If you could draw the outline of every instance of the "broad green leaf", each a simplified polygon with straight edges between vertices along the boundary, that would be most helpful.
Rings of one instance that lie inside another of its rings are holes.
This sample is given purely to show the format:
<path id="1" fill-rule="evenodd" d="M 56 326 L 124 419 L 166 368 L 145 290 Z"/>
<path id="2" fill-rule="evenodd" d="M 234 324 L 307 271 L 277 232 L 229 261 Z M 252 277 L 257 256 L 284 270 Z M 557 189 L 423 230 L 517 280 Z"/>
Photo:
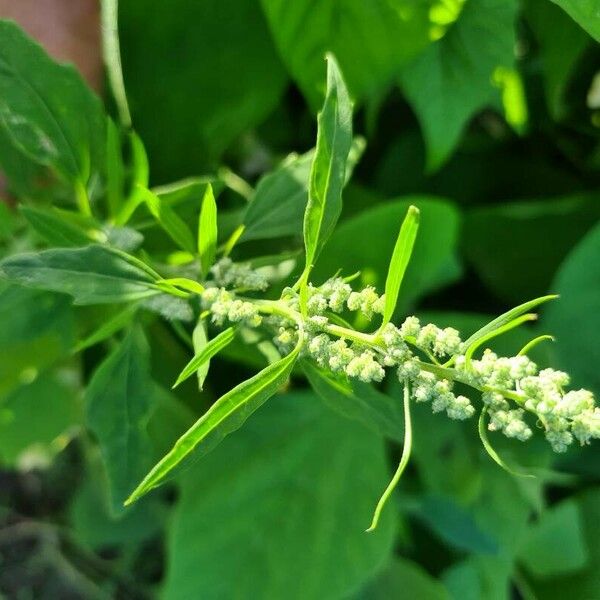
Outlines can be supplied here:
<path id="1" fill-rule="evenodd" d="M 543 326 L 555 336 L 556 342 L 552 345 L 559 366 L 569 372 L 575 385 L 590 388 L 600 396 L 600 346 L 596 335 L 600 329 L 600 222 L 587 234 L 571 252 L 561 266 L 552 286 L 561 296 L 559 301 L 551 304 L 544 312 Z"/>
<path id="2" fill-rule="evenodd" d="M 141 330 L 135 327 L 111 354 L 97 368 L 86 390 L 86 423 L 98 441 L 109 480 L 110 492 L 110 504 L 114 515 L 122 512 L 125 499 L 133 481 L 138 480 L 147 469 L 152 460 L 152 449 L 146 426 L 153 408 L 151 404 L 152 382 L 150 378 L 149 348 Z"/>
<path id="3" fill-rule="evenodd" d="M 62 247 L 75 247 L 89 245 L 94 241 L 87 231 L 63 218 L 63 213 L 51 208 L 43 209 L 30 206 L 21 206 L 20 211 L 31 226 L 42 238 L 53 246 Z"/>
<path id="4" fill-rule="evenodd" d="M 493 102 L 498 97 L 498 90 L 493 87 L 492 76 L 498 67 L 511 69 L 514 62 L 516 0 L 469 0 L 465 4 L 456 22 L 451 25 L 445 36 L 431 45 L 412 62 L 404 68 L 400 77 L 400 86 L 418 117 L 427 147 L 427 170 L 434 170 L 447 160 L 458 142 L 465 126 L 474 113 Z"/>
<path id="5" fill-rule="evenodd" d="M 385 327 L 391 320 L 395 310 L 402 281 L 411 257 L 419 226 L 419 209 L 411 205 L 402 223 L 390 262 L 385 287 L 385 304 L 383 318 L 381 328 Z"/>
<path id="6" fill-rule="evenodd" d="M 355 596 L 355 600 L 385 600 L 407 598 L 418 600 L 450 600 L 450 596 L 443 584 L 428 573 L 418 563 L 396 556 L 390 562 L 381 573 L 360 592 Z"/>
<path id="7" fill-rule="evenodd" d="M 316 111 L 323 97 L 322 77 L 324 72 L 322 58 L 328 52 L 333 53 L 338 59 L 353 97 L 360 101 L 367 99 L 375 102 L 392 83 L 403 65 L 428 45 L 430 27 L 428 2 L 419 3 L 409 0 L 372 0 L 365 2 L 358 0 L 322 0 L 316 3 L 305 0 L 296 0 L 293 4 L 280 0 L 262 0 L 262 5 L 281 56 L 292 77 L 296 81 L 312 108 Z"/>
<path id="8" fill-rule="evenodd" d="M 542 578 L 555 578 L 560 575 L 578 571 L 585 567 L 588 560 L 588 551 L 585 543 L 579 506 L 574 498 L 562 502 L 543 512 L 538 521 L 530 526 L 519 549 L 519 560 L 534 576 Z"/>
<path id="9" fill-rule="evenodd" d="M 36 379 L 38 375 L 69 354 L 69 350 L 74 344 L 74 329 L 73 312 L 66 297 L 16 286 L 6 286 L 0 281 L 0 399 L 8 392 L 22 384 L 26 384 Z"/>
<path id="10" fill-rule="evenodd" d="M 558 295 L 547 295 L 524 303 L 504 313 L 481 328 L 464 341 L 464 347 L 468 348 L 474 345 L 478 346 L 491 336 L 493 337 L 497 332 L 502 333 L 506 327 L 510 327 L 516 321 L 528 311 L 548 301 L 558 298 Z"/>
<path id="11" fill-rule="evenodd" d="M 559 198 L 506 203 L 479 207 L 466 211 L 461 245 L 466 257 L 481 279 L 494 294 L 508 302 L 518 302 L 525 298 L 545 294 L 550 288 L 555 272 L 570 250 L 600 218 L 600 196 L 596 193 L 586 194 L 575 194 Z M 503 248 L 503 252 L 497 252 L 499 245 Z"/>
<path id="12" fill-rule="evenodd" d="M 235 334 L 233 327 L 229 327 L 220 333 L 214 338 L 209 341 L 198 350 L 196 352 L 194 356 L 181 372 L 173 386 L 175 388 L 188 378 L 195 373 L 204 365 L 208 365 L 210 359 L 232 341 Z"/>
<path id="13" fill-rule="evenodd" d="M 275 48 L 259 3 L 255 0 L 237 0 L 207 1 L 171 0 L 167 3 L 156 4 L 149 13 L 147 0 L 121 0 L 119 8 L 120 41 L 122 53 L 124 78 L 136 128 L 146 143 L 152 164 L 152 172 L 157 181 L 167 181 L 214 168 L 224 151 L 240 136 L 261 123 L 279 105 L 287 84 L 287 76 Z M 190 57 L 203 57 L 197 61 Z"/>
<path id="14" fill-rule="evenodd" d="M 118 0 L 101 0 L 101 18 L 102 28 L 103 54 L 111 89 L 117 108 L 121 124 L 126 128 L 131 127 L 131 115 L 129 110 L 123 77 L 119 43 L 118 20 Z"/>
<path id="15" fill-rule="evenodd" d="M 372 430 L 395 441 L 403 441 L 403 420 L 400 401 L 380 392 L 371 385 L 349 380 L 335 375 L 328 370 L 322 369 L 310 361 L 303 361 L 302 367 L 313 389 L 326 405 L 345 417 L 360 421 Z"/>
<path id="16" fill-rule="evenodd" d="M 600 6 L 598 0 L 551 0 L 564 10 L 584 29 L 597 41 L 600 41 L 600 20 L 599 16 Z"/>
<path id="17" fill-rule="evenodd" d="M 565 94 L 579 62 L 583 57 L 586 50 L 592 42 L 591 38 L 566 14 L 557 6 L 550 3 L 546 0 L 528 0 L 525 4 L 524 14 L 528 25 L 532 28 L 534 35 L 539 46 L 539 54 L 544 81 L 544 88 L 548 107 L 552 116 L 557 120 L 565 117 L 566 110 L 565 103 Z"/>
<path id="18" fill-rule="evenodd" d="M 316 149 L 311 167 L 308 198 L 304 219 L 304 237 L 307 274 L 312 267 L 323 246 L 332 233 L 341 212 L 342 204 L 341 194 L 345 179 L 346 165 L 352 141 L 352 106 L 342 77 L 334 58 L 330 55 L 327 60 L 327 92 L 322 110 L 318 116 L 318 128 Z"/>
<path id="19" fill-rule="evenodd" d="M 0 262 L 0 278 L 32 288 L 52 291 L 71 295 L 74 299 L 75 304 L 95 304 L 138 300 L 158 294 L 160 290 L 154 285 L 161 278 L 142 262 L 123 252 L 101 245 L 91 245 L 83 248 L 65 249 L 55 249 L 12 256 Z"/>
<path id="20" fill-rule="evenodd" d="M 498 545 L 494 538 L 480 528 L 473 518 L 472 514 L 453 501 L 444 496 L 434 495 L 426 495 L 419 501 L 414 514 L 434 533 L 450 546 L 465 552 L 471 552 L 481 554 L 496 554 L 499 550 Z"/>
<path id="21" fill-rule="evenodd" d="M 68 430 L 81 425 L 82 418 L 80 401 L 76 390 L 52 374 L 44 374 L 33 381 L 17 388 L 0 403 L 0 463 L 6 466 L 18 463 L 20 457 L 29 450 L 41 458 L 50 458 L 62 450 L 69 437 Z"/>
<path id="22" fill-rule="evenodd" d="M 217 449 L 181 477 L 181 493 L 167 538 L 168 566 L 164 590 L 164 600 L 187 598 L 219 599 L 232 598 L 271 600 L 320 600 L 350 597 L 391 558 L 396 530 L 396 513 L 391 510 L 384 517 L 377 532 L 366 536 L 361 526 L 368 519 L 387 468 L 385 448 L 382 439 L 359 424 L 343 418 L 330 411 L 309 392 L 280 394 L 249 419 L 242 430 L 226 439 Z"/>
<path id="23" fill-rule="evenodd" d="M 196 245 L 190 229 L 187 225 L 177 214 L 172 208 L 151 191 L 138 185 L 136 189 L 140 196 L 146 204 L 150 212 L 156 220 L 178 246 L 184 250 L 191 253 L 195 253 Z"/>
<path id="24" fill-rule="evenodd" d="M 100 100 L 87 88 L 80 76 L 72 67 L 59 65 L 51 60 L 40 46 L 25 35 L 14 22 L 0 20 L 0 126 L 7 134 L 24 161 L 50 168 L 80 193 L 86 195 L 85 189 L 90 181 L 104 171 L 105 133 L 105 118 Z"/>
<path id="25" fill-rule="evenodd" d="M 217 208 L 211 184 L 208 183 L 205 190 L 200 215 L 198 230 L 198 250 L 200 257 L 201 266 L 203 275 L 206 276 L 214 262 L 217 248 L 217 237 L 218 233 L 217 224 Z"/>
<path id="26" fill-rule="evenodd" d="M 412 196 L 370 208 L 340 224 L 336 229 L 317 263 L 313 275 L 314 281 L 325 280 L 338 270 L 346 275 L 361 270 L 361 283 L 374 285 L 383 291 L 390 261 L 398 233 L 397 224 L 402 220 L 411 204 L 418 205 L 421 213 L 419 233 L 403 282 L 403 291 L 398 302 L 397 314 L 403 313 L 418 299 L 427 293 L 457 278 L 459 272 L 456 255 L 456 246 L 458 237 L 459 215 L 453 205 L 446 201 L 430 197 Z"/>
<path id="27" fill-rule="evenodd" d="M 197 459 L 208 453 L 228 435 L 242 426 L 247 418 L 277 391 L 289 376 L 300 351 L 299 346 L 289 354 L 279 361 L 270 365 L 249 379 L 241 383 L 223 396 L 185 433 L 177 441 L 169 453 L 161 459 L 134 490 L 126 501 L 126 504 L 131 504 L 165 481 L 176 467 L 181 467 L 181 463 L 193 457 Z"/>
<path id="28" fill-rule="evenodd" d="M 292 154 L 274 171 L 264 176 L 259 182 L 244 217 L 245 230 L 242 237 L 242 241 L 302 235 L 303 217 L 308 200 L 310 170 L 314 155 L 314 150 L 299 156 Z M 360 137 L 355 137 L 350 150 L 346 167 L 345 184 L 349 179 L 365 148 L 365 140 Z"/>
<path id="29" fill-rule="evenodd" d="M 101 325 L 94 331 L 79 341 L 73 350 L 74 354 L 80 352 L 85 349 L 104 341 L 123 329 L 132 322 L 134 316 L 139 307 L 135 304 L 131 304 L 120 310 L 113 315 L 105 319 Z"/>

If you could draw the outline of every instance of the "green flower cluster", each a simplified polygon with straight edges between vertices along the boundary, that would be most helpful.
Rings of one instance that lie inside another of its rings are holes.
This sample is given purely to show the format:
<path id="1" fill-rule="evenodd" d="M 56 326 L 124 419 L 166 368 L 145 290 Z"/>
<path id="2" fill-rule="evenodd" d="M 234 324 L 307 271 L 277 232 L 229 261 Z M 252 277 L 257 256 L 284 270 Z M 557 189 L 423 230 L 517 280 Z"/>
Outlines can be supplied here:
<path id="1" fill-rule="evenodd" d="M 355 292 L 348 281 L 340 277 L 331 278 L 320 286 L 308 285 L 304 311 L 299 292 L 287 287 L 278 301 L 261 301 L 239 298 L 224 286 L 247 289 L 264 289 L 266 281 L 248 267 L 224 259 L 212 269 L 215 287 L 208 287 L 202 295 L 203 307 L 210 311 L 214 323 L 221 325 L 227 320 L 255 327 L 263 325 L 274 331 L 274 341 L 282 353 L 287 353 L 297 344 L 301 329 L 304 342 L 302 353 L 324 368 L 364 382 L 382 382 L 388 368 L 395 368 L 400 381 L 409 382 L 412 398 L 417 402 L 430 402 L 433 413 L 444 412 L 452 419 L 469 419 L 476 410 L 468 397 L 454 392 L 455 383 L 465 384 L 481 392 L 482 409 L 489 418 L 488 430 L 501 432 L 508 437 L 523 441 L 531 438 L 532 430 L 525 417 L 530 413 L 544 430 L 547 439 L 555 451 L 562 452 L 576 439 L 585 445 L 593 438 L 600 438 L 600 409 L 595 407 L 592 393 L 586 390 L 565 391 L 570 379 L 566 373 L 550 369 L 541 370 L 526 356 L 500 357 L 487 348 L 480 359 L 472 359 L 457 330 L 449 327 L 442 329 L 433 324 L 421 324 L 418 318 L 410 315 L 398 328 L 390 322 L 371 335 L 356 331 L 340 317 L 340 313 L 359 313 L 368 320 L 384 312 L 385 300 L 371 285 Z"/>

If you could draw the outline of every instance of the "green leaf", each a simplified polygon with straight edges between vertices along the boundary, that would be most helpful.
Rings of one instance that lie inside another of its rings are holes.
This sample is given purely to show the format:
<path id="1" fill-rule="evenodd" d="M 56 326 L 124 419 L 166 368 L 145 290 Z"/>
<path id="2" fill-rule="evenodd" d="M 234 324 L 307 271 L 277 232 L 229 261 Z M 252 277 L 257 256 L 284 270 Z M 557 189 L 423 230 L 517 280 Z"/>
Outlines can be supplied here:
<path id="1" fill-rule="evenodd" d="M 53 374 L 44 374 L 33 381 L 17 388 L 0 402 L 0 462 L 4 465 L 15 465 L 20 457 L 30 449 L 38 456 L 50 458 L 59 452 L 68 438 L 68 430 L 81 425 L 82 418 L 80 401 L 76 390 Z M 62 441 L 59 437 L 65 434 Z"/>
<path id="2" fill-rule="evenodd" d="M 200 318 L 193 330 L 192 337 L 193 348 L 196 355 L 200 353 L 205 348 L 209 341 L 207 333 L 207 329 L 205 321 Z M 207 361 L 197 369 L 198 387 L 201 391 L 203 389 L 204 383 L 209 371 L 210 363 L 211 362 Z"/>
<path id="3" fill-rule="evenodd" d="M 493 87 L 492 76 L 498 67 L 512 68 L 514 59 L 516 0 L 468 0 L 457 20 L 442 38 L 431 45 L 412 62 L 403 69 L 400 79 L 402 89 L 416 113 L 422 128 L 427 148 L 427 168 L 432 171 L 446 161 L 455 147 L 466 124 L 475 112 L 488 105 L 498 96 L 498 90 Z"/>
<path id="4" fill-rule="evenodd" d="M 131 304 L 120 310 L 113 315 L 105 319 L 97 329 L 78 342 L 72 353 L 78 353 L 109 338 L 124 328 L 131 323 L 135 314 L 139 308 L 137 304 Z"/>
<path id="5" fill-rule="evenodd" d="M 216 256 L 218 231 L 217 226 L 217 208 L 211 184 L 208 183 L 205 190 L 202 205 L 199 222 L 198 235 L 198 248 L 203 276 L 206 276 L 214 262 Z"/>
<path id="6" fill-rule="evenodd" d="M 462 343 L 464 347 L 468 348 L 474 345 L 478 346 L 491 336 L 493 337 L 497 332 L 502 333 L 506 327 L 513 328 L 510 326 L 526 312 L 548 301 L 558 298 L 558 295 L 547 295 L 524 303 L 504 313 L 487 324 L 474 333 Z M 515 326 L 519 324 L 518 321 Z M 524 320 L 530 320 L 529 318 Z"/>
<path id="7" fill-rule="evenodd" d="M 456 255 L 456 245 L 458 237 L 459 215 L 453 205 L 446 201 L 430 197 L 412 196 L 404 199 L 387 202 L 369 209 L 341 223 L 333 234 L 315 268 L 313 275 L 314 280 L 325 280 L 338 270 L 347 275 L 360 270 L 362 284 L 371 284 L 382 290 L 385 284 L 390 259 L 398 234 L 397 224 L 402 220 L 411 204 L 418 205 L 421 213 L 419 235 L 403 281 L 403 293 L 398 301 L 397 314 L 403 313 L 420 297 L 457 278 L 459 272 Z"/>
<path id="8" fill-rule="evenodd" d="M 281 360 L 270 365 L 251 378 L 241 383 L 223 396 L 185 433 L 177 441 L 169 453 L 161 459 L 134 490 L 126 501 L 126 505 L 136 501 L 149 491 L 164 482 L 174 469 L 194 455 L 195 460 L 202 457 L 215 447 L 228 435 L 242 426 L 246 419 L 277 391 L 289 376 L 300 351 L 300 345 L 295 350 Z"/>
<path id="9" fill-rule="evenodd" d="M 392 510 L 383 518 L 378 531 L 366 537 L 360 526 L 369 517 L 381 481 L 387 474 L 385 447 L 380 437 L 326 409 L 311 393 L 297 392 L 277 396 L 250 419 L 238 434 L 229 437 L 213 452 L 184 475 L 181 481 L 181 495 L 175 511 L 167 542 L 169 568 L 164 589 L 164 600 L 187 598 L 254 598 L 264 600 L 319 600 L 351 597 L 391 557 L 396 529 L 396 516 Z"/>
<path id="10" fill-rule="evenodd" d="M 259 182 L 244 217 L 245 230 L 242 237 L 242 241 L 302 235 L 303 217 L 308 200 L 308 193 L 311 165 L 314 158 L 314 149 L 300 156 L 292 154 L 274 171 L 264 176 Z M 346 167 L 345 182 L 347 184 L 357 163 L 360 159 L 365 147 L 364 138 L 355 137 L 351 146 Z"/>
<path id="11" fill-rule="evenodd" d="M 321 368 L 310 361 L 303 361 L 302 367 L 313 389 L 325 403 L 329 407 L 345 417 L 362 422 L 370 429 L 380 434 L 396 441 L 403 441 L 403 420 L 400 404 L 396 399 L 380 392 L 371 385 L 337 376 L 329 371 Z"/>
<path id="12" fill-rule="evenodd" d="M 149 348 L 141 330 L 135 327 L 119 345 L 99 366 L 93 376 L 86 391 L 86 423 L 98 441 L 109 480 L 112 513 L 118 514 L 123 511 L 123 504 L 132 483 L 141 477 L 151 463 L 152 449 L 146 427 L 153 408 L 151 404 L 152 382 L 150 378 Z"/>
<path id="13" fill-rule="evenodd" d="M 125 82 L 136 128 L 146 143 L 152 162 L 152 172 L 157 181 L 167 181 L 214 168 L 222 154 L 241 135 L 259 125 L 278 106 L 287 86 L 287 75 L 279 59 L 259 4 L 256 0 L 223 0 L 219 2 L 176 0 L 154 6 L 151 14 L 146 0 L 129 0 L 119 3 L 120 37 Z M 203 60 L 190 60 L 200 56 Z"/>
<path id="14" fill-rule="evenodd" d="M 399 557 L 394 557 L 374 581 L 368 584 L 366 588 L 357 595 L 356 600 L 389 600 L 393 598 L 407 598 L 422 600 L 450 600 L 450 596 L 441 582 L 429 575 L 425 569 L 415 562 Z"/>
<path id="15" fill-rule="evenodd" d="M 13 152 L 20 152 L 23 160 L 49 168 L 78 189 L 83 190 L 91 179 L 104 171 L 105 133 L 105 118 L 100 101 L 87 87 L 75 69 L 54 63 L 39 45 L 24 34 L 14 22 L 0 20 L 0 126 L 8 135 L 14 146 Z M 0 146 L 3 153 L 12 151 Z"/>
<path id="16" fill-rule="evenodd" d="M 89 245 L 94 241 L 87 231 L 64 219 L 62 213 L 52 208 L 45 209 L 28 206 L 21 206 L 20 211 L 31 226 L 39 235 L 51 245 L 61 247 L 75 247 Z"/>
<path id="17" fill-rule="evenodd" d="M 161 278 L 142 262 L 123 252 L 101 245 L 91 245 L 86 247 L 73 249 L 55 249 L 12 256 L 0 262 L 0 278 L 4 277 L 9 281 L 33 288 L 52 291 L 71 295 L 74 299 L 75 304 L 94 304 L 131 301 L 156 295 L 161 291 L 154 285 Z"/>
<path id="18" fill-rule="evenodd" d="M 0 399 L 7 393 L 20 385 L 32 382 L 36 377 L 61 359 L 67 356 L 74 343 L 74 327 L 73 312 L 66 297 L 24 288 L 19 286 L 6 286 L 0 281 L 0 366 Z"/>
<path id="19" fill-rule="evenodd" d="M 203 365 L 207 365 L 211 358 L 219 352 L 233 340 L 235 333 L 234 328 L 230 327 L 220 333 L 214 338 L 209 341 L 198 350 L 197 349 L 194 356 L 181 372 L 173 386 L 175 388 L 199 370 Z"/>
<path id="20" fill-rule="evenodd" d="M 396 307 L 400 287 L 407 267 L 411 257 L 419 226 L 419 209 L 411 205 L 402 224 L 394 249 L 391 259 L 385 286 L 385 304 L 381 329 L 390 322 Z"/>
<path id="21" fill-rule="evenodd" d="M 305 0 L 296 0 L 293 5 L 283 0 L 262 0 L 262 5 L 270 26 L 271 32 L 284 62 L 312 108 L 316 111 L 323 97 L 322 77 L 323 71 L 322 57 L 328 52 L 333 53 L 337 58 L 345 75 L 348 86 L 357 101 L 365 99 L 375 102 L 383 95 L 394 80 L 402 66 L 429 44 L 429 7 L 427 3 L 403 2 L 391 2 L 384 0 L 347 0 L 340 2 L 333 0 L 322 0 L 316 3 Z"/>
<path id="22" fill-rule="evenodd" d="M 323 246 L 332 233 L 341 212 L 342 204 L 341 194 L 345 179 L 346 164 L 352 141 L 352 107 L 348 93 L 334 58 L 330 55 L 327 60 L 327 93 L 322 110 L 318 116 L 318 124 L 317 143 L 314 157 L 311 167 L 308 200 L 304 217 L 304 235 L 307 275 Z"/>
<path id="23" fill-rule="evenodd" d="M 556 342 L 552 347 L 556 352 L 556 359 L 559 366 L 569 372 L 575 385 L 583 386 L 594 390 L 597 396 L 600 395 L 600 347 L 597 334 L 600 329 L 600 222 L 587 234 L 571 252 L 561 266 L 552 285 L 561 296 L 560 301 L 549 306 L 544 313 L 544 324 L 548 331 L 555 336 Z"/>
<path id="24" fill-rule="evenodd" d="M 193 254 L 196 250 L 196 245 L 190 229 L 187 225 L 170 206 L 161 200 L 161 198 L 148 189 L 138 185 L 136 189 L 139 193 L 140 197 L 146 204 L 150 212 L 156 220 L 178 246 L 184 250 Z"/>
<path id="25" fill-rule="evenodd" d="M 110 117 L 107 121 L 106 164 L 106 197 L 110 216 L 114 218 L 117 217 L 123 202 L 123 189 L 125 176 L 122 156 L 120 132 Z"/>
<path id="26" fill-rule="evenodd" d="M 528 297 L 533 297 L 544 294 L 550 288 L 554 274 L 570 250 L 600 218 L 600 196 L 596 193 L 584 194 L 580 193 L 558 198 L 505 203 L 475 208 L 466 212 L 461 245 L 468 260 L 486 286 L 501 299 L 513 303 Z M 502 247 L 503 251 L 498 253 L 498 247 Z"/>
<path id="27" fill-rule="evenodd" d="M 600 20 L 598 16 L 600 9 L 600 5 L 598 0 L 551 0 L 564 10 L 586 31 L 597 41 L 600 41 Z"/>
<path id="28" fill-rule="evenodd" d="M 119 44 L 118 21 L 118 0 L 101 0 L 101 14 L 103 50 L 103 54 L 111 89 L 117 108 L 121 124 L 126 128 L 131 127 L 131 119 L 123 77 Z"/>
<path id="29" fill-rule="evenodd" d="M 579 507 L 575 499 L 569 499 L 543 512 L 538 521 L 530 526 L 520 547 L 518 556 L 521 563 L 535 576 L 541 578 L 555 578 L 560 575 L 577 571 L 585 567 L 589 557 L 582 528 L 582 521 Z"/>

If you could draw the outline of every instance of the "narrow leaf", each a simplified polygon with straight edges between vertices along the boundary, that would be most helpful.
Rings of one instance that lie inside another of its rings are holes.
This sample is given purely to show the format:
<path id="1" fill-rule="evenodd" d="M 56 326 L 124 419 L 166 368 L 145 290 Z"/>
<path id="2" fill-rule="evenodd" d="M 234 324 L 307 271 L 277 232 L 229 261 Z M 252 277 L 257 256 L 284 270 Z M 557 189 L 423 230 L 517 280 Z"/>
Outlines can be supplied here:
<path id="1" fill-rule="evenodd" d="M 162 201 L 161 198 L 145 187 L 138 185 L 137 189 L 141 197 L 156 220 L 177 245 L 187 252 L 194 253 L 196 248 L 192 233 L 186 224 L 169 205 Z"/>
<path id="2" fill-rule="evenodd" d="M 333 231 L 342 209 L 342 189 L 344 185 L 347 160 L 352 142 L 352 107 L 348 92 L 336 61 L 332 55 L 327 56 L 327 91 L 323 107 L 318 116 L 318 128 L 316 148 L 310 174 L 308 201 L 304 217 L 304 238 L 306 254 L 306 271 L 310 271 L 322 247 Z"/>
<path id="3" fill-rule="evenodd" d="M 473 343 L 490 332 L 495 330 L 530 310 L 550 300 L 558 298 L 558 295 L 547 295 L 527 302 L 512 309 L 501 315 L 483 327 L 468 338 L 464 343 L 464 347 L 468 347 Z"/>
<path id="4" fill-rule="evenodd" d="M 121 149 L 121 138 L 119 130 L 112 120 L 108 118 L 107 123 L 106 166 L 106 174 L 107 178 L 106 189 L 106 194 L 109 212 L 112 217 L 116 217 L 121 207 L 123 199 L 124 171 Z"/>
<path id="5" fill-rule="evenodd" d="M 207 333 L 206 321 L 200 317 L 192 333 L 192 344 L 195 354 L 197 355 L 205 348 L 209 341 Z M 203 389 L 204 382 L 208 374 L 210 366 L 210 361 L 207 361 L 196 370 L 199 390 Z"/>
<path id="6" fill-rule="evenodd" d="M 149 491 L 163 483 L 176 467 L 180 467 L 184 460 L 191 458 L 192 453 L 197 458 L 203 456 L 219 444 L 224 437 L 241 427 L 247 418 L 275 393 L 288 378 L 300 351 L 300 344 L 294 351 L 279 361 L 270 365 L 248 380 L 240 384 L 223 396 L 177 441 L 172 449 L 148 474 L 127 499 L 126 505 L 133 503 Z"/>
<path id="7" fill-rule="evenodd" d="M 217 246 L 217 209 L 213 191 L 211 184 L 209 183 L 206 188 L 202 202 L 198 232 L 198 248 L 202 270 L 202 274 L 206 276 L 214 262 Z"/>
<path id="8" fill-rule="evenodd" d="M 229 327 L 223 331 L 201 348 L 184 368 L 178 377 L 172 388 L 175 388 L 192 375 L 202 366 L 233 340 L 235 334 L 233 328 Z"/>
<path id="9" fill-rule="evenodd" d="M 205 288 L 199 283 L 191 279 L 180 277 L 174 278 L 162 279 L 157 284 L 165 284 L 170 287 L 175 286 L 183 289 L 189 292 L 199 295 L 203 293 Z"/>
<path id="10" fill-rule="evenodd" d="M 541 335 L 533 339 L 529 342 L 519 351 L 518 356 L 525 355 L 536 346 L 540 343 L 544 341 L 555 341 L 555 338 L 551 335 Z"/>
<path id="11" fill-rule="evenodd" d="M 404 443 L 401 458 L 397 469 L 392 479 L 382 495 L 375 509 L 370 527 L 365 531 L 370 532 L 376 530 L 384 506 L 396 487 L 409 461 L 412 448 L 412 428 L 410 410 L 410 392 L 408 382 L 404 382 L 404 408 L 405 428 Z"/>
<path id="12" fill-rule="evenodd" d="M 139 307 L 135 304 L 127 306 L 108 319 L 97 329 L 78 343 L 73 350 L 74 353 L 78 353 L 107 339 L 131 323 L 133 316 Z"/>
<path id="13" fill-rule="evenodd" d="M 401 226 L 391 259 L 385 286 L 385 306 L 381 328 L 385 327 L 390 321 L 394 313 L 401 284 L 412 253 L 418 230 L 420 214 L 418 208 L 411 205 Z"/>
<path id="14" fill-rule="evenodd" d="M 484 406 L 480 414 L 478 422 L 478 428 L 479 436 L 484 447 L 489 456 L 503 469 L 514 476 L 531 478 L 535 478 L 535 475 L 515 470 L 507 465 L 507 464 L 500 456 L 491 444 L 488 438 L 485 421 L 486 410 Z"/>
<path id="15" fill-rule="evenodd" d="M 28 253 L 9 257 L 0 263 L 0 276 L 12 282 L 33 288 L 47 290 L 72 295 L 76 304 L 82 305 L 131 301 L 159 294 L 156 284 L 160 277 L 141 261 L 123 252 L 105 246 L 91 245 L 82 248 L 64 249 L 52 249 L 37 253 Z"/>

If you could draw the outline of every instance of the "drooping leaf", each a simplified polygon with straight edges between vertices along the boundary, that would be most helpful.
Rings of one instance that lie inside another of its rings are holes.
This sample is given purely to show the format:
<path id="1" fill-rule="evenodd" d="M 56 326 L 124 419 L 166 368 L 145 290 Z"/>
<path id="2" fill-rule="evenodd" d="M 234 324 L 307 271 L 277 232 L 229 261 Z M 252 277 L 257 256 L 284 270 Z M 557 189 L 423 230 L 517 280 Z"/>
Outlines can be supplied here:
<path id="1" fill-rule="evenodd" d="M 360 425 L 328 411 L 310 392 L 279 394 L 261 410 L 250 418 L 242 430 L 226 439 L 217 449 L 181 477 L 181 495 L 168 536 L 168 568 L 164 591 L 165 600 L 184 598 L 259 598 L 263 600 L 317 600 L 352 597 L 361 585 L 375 576 L 378 570 L 391 556 L 397 516 L 393 510 L 383 516 L 378 532 L 366 536 L 361 525 L 368 519 L 387 468 L 383 440 Z"/>
<path id="2" fill-rule="evenodd" d="M 233 340 L 235 333 L 233 328 L 229 327 L 220 333 L 214 338 L 209 341 L 199 349 L 191 360 L 184 368 L 178 377 L 173 387 L 176 387 L 200 369 L 203 365 L 207 365 L 211 358 L 215 355 Z"/>
<path id="3" fill-rule="evenodd" d="M 298 237 L 302 236 L 303 217 L 308 200 L 308 191 L 311 165 L 314 158 L 314 150 L 299 156 L 292 154 L 274 171 L 264 176 L 259 182 L 244 217 L 245 229 L 241 241 L 291 236 Z M 344 183 L 348 183 L 353 171 L 365 148 L 365 140 L 360 137 L 355 137 L 349 152 Z"/>
<path id="4" fill-rule="evenodd" d="M 304 238 L 306 254 L 306 267 L 310 270 L 323 246 L 332 233 L 342 208 L 342 189 L 344 185 L 347 161 L 352 141 L 352 106 L 341 74 L 334 58 L 330 55 L 327 60 L 327 92 L 323 107 L 318 117 L 317 145 L 311 167 L 308 200 L 304 217 Z"/>
<path id="5" fill-rule="evenodd" d="M 464 6 L 457 20 L 440 40 L 434 43 L 403 69 L 400 79 L 402 89 L 419 118 L 427 148 L 427 166 L 430 171 L 437 168 L 447 159 L 458 142 L 465 125 L 474 113 L 492 102 L 499 95 L 492 82 L 492 75 L 498 67 L 512 68 L 514 59 L 516 0 L 469 0 Z"/>
<path id="6" fill-rule="evenodd" d="M 303 361 L 302 367 L 313 389 L 324 402 L 331 408 L 344 416 L 361 422 L 372 430 L 396 441 L 401 441 L 403 437 L 403 420 L 400 402 L 396 399 L 381 392 L 370 385 L 336 376 L 328 370 L 322 369 L 310 361 Z"/>
<path id="7" fill-rule="evenodd" d="M 105 134 L 105 118 L 100 100 L 86 86 L 78 73 L 72 67 L 60 65 L 51 60 L 42 48 L 23 33 L 15 23 L 8 21 L 0 21 L 0 126 L 8 135 L 21 159 L 36 165 L 48 167 L 84 195 L 89 181 L 104 172 Z M 2 152 L 12 151 L 0 145 Z"/>
<path id="8" fill-rule="evenodd" d="M 599 7 L 598 0 L 552 0 L 564 10 L 584 29 L 597 41 L 600 41 L 600 20 L 598 16 Z"/>
<path id="9" fill-rule="evenodd" d="M 242 426 L 246 419 L 274 394 L 287 379 L 298 356 L 301 347 L 297 347 L 289 355 L 270 365 L 251 378 L 241 383 L 223 396 L 185 433 L 177 441 L 169 453 L 160 460 L 132 492 L 126 502 L 126 505 L 136 501 L 152 489 L 158 486 L 168 478 L 176 467 L 180 467 L 192 457 L 197 459 L 208 453 L 228 435 Z"/>
<path id="10" fill-rule="evenodd" d="M 155 283 L 161 278 L 142 262 L 123 252 L 101 245 L 91 245 L 82 248 L 64 249 L 53 249 L 35 253 L 28 253 L 9 257 L 0 262 L 0 278 L 32 288 L 52 291 L 72 295 L 76 304 L 92 304 L 131 301 L 150 297 L 160 292 Z"/>
<path id="11" fill-rule="evenodd" d="M 385 287 L 385 304 L 381 329 L 390 322 L 396 307 L 398 296 L 403 278 L 411 257 L 419 226 L 419 209 L 411 205 L 402 223 L 390 262 Z"/>
<path id="12" fill-rule="evenodd" d="M 151 401 L 153 384 L 150 378 L 149 348 L 141 330 L 134 327 L 119 345 L 100 365 L 94 374 L 86 391 L 86 418 L 87 426 L 97 438 L 108 475 L 112 510 L 116 515 L 121 512 L 132 482 L 140 478 L 152 462 L 152 449 L 146 428 L 152 409 Z"/>
<path id="13" fill-rule="evenodd" d="M 217 237 L 218 233 L 217 224 L 217 208 L 211 184 L 208 183 L 205 190 L 200 215 L 198 230 L 198 248 L 203 276 L 206 276 L 215 259 L 217 247 Z"/>

